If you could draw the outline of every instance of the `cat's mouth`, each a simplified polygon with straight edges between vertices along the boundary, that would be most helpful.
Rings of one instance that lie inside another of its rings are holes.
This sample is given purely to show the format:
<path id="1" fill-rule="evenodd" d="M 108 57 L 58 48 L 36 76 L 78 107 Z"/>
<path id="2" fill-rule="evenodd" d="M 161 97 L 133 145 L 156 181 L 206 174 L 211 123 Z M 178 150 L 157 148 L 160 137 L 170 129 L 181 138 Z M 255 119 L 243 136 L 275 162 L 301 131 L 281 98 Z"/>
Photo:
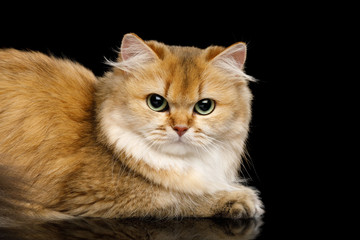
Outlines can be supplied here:
<path id="1" fill-rule="evenodd" d="M 186 140 L 181 136 L 180 135 L 176 141 L 175 139 L 175 143 L 180 144 L 186 144 Z"/>
<path id="2" fill-rule="evenodd" d="M 189 155 L 193 155 L 199 152 L 196 146 L 197 146 L 196 142 L 196 137 L 190 128 L 186 133 L 182 134 L 177 134 L 171 129 L 167 129 L 167 131 L 161 135 L 158 135 L 157 139 L 152 138 L 148 144 L 153 145 L 155 150 L 159 150 L 164 153 L 167 154 L 179 156 Z"/>

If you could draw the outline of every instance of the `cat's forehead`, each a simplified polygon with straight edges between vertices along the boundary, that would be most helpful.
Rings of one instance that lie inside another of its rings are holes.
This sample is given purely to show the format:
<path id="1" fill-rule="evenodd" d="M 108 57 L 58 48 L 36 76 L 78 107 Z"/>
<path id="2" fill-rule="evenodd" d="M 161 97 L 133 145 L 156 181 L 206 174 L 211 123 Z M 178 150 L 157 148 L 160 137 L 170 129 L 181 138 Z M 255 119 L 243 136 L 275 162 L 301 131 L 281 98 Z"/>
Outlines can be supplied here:
<path id="1" fill-rule="evenodd" d="M 168 48 L 172 55 L 175 56 L 180 59 L 186 59 L 197 58 L 202 55 L 202 54 L 204 50 L 196 47 L 182 46 L 168 46 Z"/>
<path id="2" fill-rule="evenodd" d="M 204 61 L 201 56 L 202 50 L 196 48 L 190 47 L 171 47 L 170 50 L 173 53 L 163 62 L 166 73 L 166 77 L 165 96 L 171 101 L 175 103 L 190 104 L 198 100 L 201 93 L 203 82 L 202 75 L 206 67 L 206 63 Z"/>

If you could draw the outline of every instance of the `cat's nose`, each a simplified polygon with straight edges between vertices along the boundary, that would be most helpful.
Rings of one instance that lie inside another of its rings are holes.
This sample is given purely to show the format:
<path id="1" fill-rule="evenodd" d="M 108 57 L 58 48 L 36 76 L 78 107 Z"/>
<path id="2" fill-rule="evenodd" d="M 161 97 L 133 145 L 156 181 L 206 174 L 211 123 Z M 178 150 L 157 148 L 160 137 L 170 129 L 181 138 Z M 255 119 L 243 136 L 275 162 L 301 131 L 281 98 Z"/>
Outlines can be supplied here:
<path id="1" fill-rule="evenodd" d="M 185 133 L 188 129 L 188 127 L 184 126 L 174 126 L 173 128 L 177 133 L 180 137 L 185 134 Z"/>

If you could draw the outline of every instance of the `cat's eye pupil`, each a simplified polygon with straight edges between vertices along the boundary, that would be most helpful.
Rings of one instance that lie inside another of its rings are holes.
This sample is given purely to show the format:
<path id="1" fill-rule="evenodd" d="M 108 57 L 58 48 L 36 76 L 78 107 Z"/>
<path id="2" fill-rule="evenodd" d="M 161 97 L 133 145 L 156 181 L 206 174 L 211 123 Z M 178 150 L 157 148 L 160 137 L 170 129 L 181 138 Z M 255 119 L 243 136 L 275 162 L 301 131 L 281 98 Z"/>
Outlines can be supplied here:
<path id="1" fill-rule="evenodd" d="M 210 99 L 202 99 L 204 100 L 200 100 L 195 106 L 195 109 L 194 109 L 196 113 L 203 115 L 207 115 L 211 113 L 214 109 L 215 108 L 215 104 L 214 100 Z"/>
<path id="2" fill-rule="evenodd" d="M 152 95 L 150 100 L 153 107 L 157 108 L 161 106 L 163 104 L 164 100 L 163 98 L 157 95 Z"/>
<path id="3" fill-rule="evenodd" d="M 157 94 L 151 94 L 147 99 L 147 103 L 150 109 L 151 109 L 158 112 L 167 110 L 168 106 L 166 99 L 161 96 Z"/>
<path id="4" fill-rule="evenodd" d="M 207 99 L 200 101 L 198 104 L 199 109 L 203 110 L 201 111 L 206 111 L 210 109 L 211 105 L 211 103 L 209 99 Z"/>

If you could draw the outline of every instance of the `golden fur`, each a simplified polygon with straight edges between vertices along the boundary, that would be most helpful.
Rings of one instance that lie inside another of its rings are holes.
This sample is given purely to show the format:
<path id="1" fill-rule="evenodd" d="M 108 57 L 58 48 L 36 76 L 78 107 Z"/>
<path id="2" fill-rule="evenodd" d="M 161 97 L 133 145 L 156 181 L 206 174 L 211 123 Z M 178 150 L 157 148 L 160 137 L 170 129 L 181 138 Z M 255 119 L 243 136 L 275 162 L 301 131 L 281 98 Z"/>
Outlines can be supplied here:
<path id="1" fill-rule="evenodd" d="M 245 45 L 241 43 L 226 48 L 214 46 L 203 50 L 192 47 L 169 46 L 153 41 L 144 42 L 134 34 L 128 34 L 124 37 L 118 61 L 110 64 L 115 67 L 99 80 L 91 72 L 78 64 L 64 59 L 59 59 L 36 52 L 27 52 L 10 49 L 0 50 L 0 161 L 2 180 L 1 189 L 7 181 L 14 187 L 0 192 L 0 200 L 18 206 L 25 215 L 48 219 L 64 218 L 74 216 L 105 217 L 172 217 L 185 216 L 204 217 L 219 216 L 232 218 L 253 217 L 263 214 L 262 205 L 255 190 L 240 184 L 237 174 L 240 166 L 251 114 L 251 94 L 247 85 L 251 77 L 242 72 L 246 54 Z M 150 110 L 146 104 L 146 98 L 152 93 L 160 94 L 168 100 L 170 110 L 161 113 Z M 193 112 L 194 104 L 204 98 L 216 99 L 215 111 L 207 116 L 201 116 Z M 189 130 L 180 139 L 172 129 L 176 126 L 186 126 Z M 17 198 L 9 193 L 16 189 Z M 0 215 L 5 211 L 0 209 Z"/>

